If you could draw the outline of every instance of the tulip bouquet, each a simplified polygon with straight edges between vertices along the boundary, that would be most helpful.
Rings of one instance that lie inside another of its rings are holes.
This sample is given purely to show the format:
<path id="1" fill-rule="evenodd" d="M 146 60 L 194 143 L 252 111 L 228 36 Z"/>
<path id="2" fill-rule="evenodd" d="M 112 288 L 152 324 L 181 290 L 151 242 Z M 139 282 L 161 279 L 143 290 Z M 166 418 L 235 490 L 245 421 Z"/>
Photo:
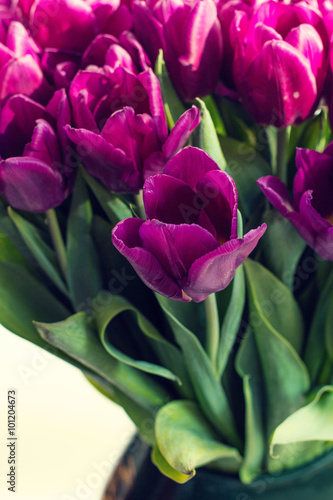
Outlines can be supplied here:
<path id="1" fill-rule="evenodd" d="M 8 329 L 80 368 L 94 387 L 123 407 L 152 448 L 152 460 L 162 473 L 181 483 L 192 478 L 197 468 L 204 465 L 249 483 L 262 473 L 277 473 L 310 462 L 333 447 L 333 147 L 331 127 L 333 123 L 333 52 L 330 41 L 333 30 L 333 2 L 329 0 L 287 1 L 253 0 L 1 0 L 0 9 L 0 321 Z"/>

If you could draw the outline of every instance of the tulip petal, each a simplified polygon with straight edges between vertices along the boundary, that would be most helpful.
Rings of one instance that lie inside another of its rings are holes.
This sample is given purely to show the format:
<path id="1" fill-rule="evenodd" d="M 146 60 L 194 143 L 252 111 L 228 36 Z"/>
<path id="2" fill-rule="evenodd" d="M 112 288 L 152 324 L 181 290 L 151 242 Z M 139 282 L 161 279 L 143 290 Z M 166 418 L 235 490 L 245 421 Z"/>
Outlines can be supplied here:
<path id="1" fill-rule="evenodd" d="M 51 95 L 51 89 L 44 79 L 42 71 L 38 62 L 29 54 L 28 54 L 19 58 L 11 60 L 1 69 L 0 76 L 0 98 L 1 100 L 11 95 L 18 94 L 23 94 L 43 102 L 45 104 Z"/>
<path id="2" fill-rule="evenodd" d="M 285 217 L 289 214 L 287 213 L 294 211 L 292 201 L 287 189 L 286 185 L 278 178 L 274 176 L 267 176 L 259 178 L 256 182 L 266 197 L 275 208 Z"/>
<path id="3" fill-rule="evenodd" d="M 195 302 L 200 302 L 211 294 L 226 288 L 233 278 L 235 270 L 251 253 L 266 230 L 266 223 L 255 229 L 250 231 L 241 239 L 230 240 L 211 252 L 196 260 L 192 265 L 189 270 L 188 276 L 184 278 L 181 282 L 184 292 Z"/>
<path id="4" fill-rule="evenodd" d="M 312 71 L 316 78 L 321 90 L 324 78 L 325 68 L 325 55 L 323 43 L 318 33 L 314 27 L 308 24 L 301 24 L 290 31 L 285 39 L 285 41 L 298 50 L 310 63 Z"/>
<path id="5" fill-rule="evenodd" d="M 0 144 L 1 156 L 4 158 L 18 156 L 22 154 L 25 144 L 30 141 L 36 120 L 41 119 L 46 119 L 51 125 L 54 120 L 44 107 L 25 96 L 21 95 L 15 95 L 6 101 L 6 103 L 1 111 L 0 120 Z"/>
<path id="6" fill-rule="evenodd" d="M 31 142 L 26 144 L 23 152 L 23 156 L 39 159 L 39 160 L 48 164 L 57 170 L 61 164 L 61 157 L 57 137 L 53 129 L 49 123 L 44 120 L 40 119 L 36 123 L 32 137 Z"/>
<path id="7" fill-rule="evenodd" d="M 316 233 L 320 233 L 332 227 L 332 224 L 321 216 L 318 212 L 313 206 L 313 190 L 309 190 L 304 192 L 302 196 L 300 201 L 299 210 L 300 214 L 304 217 L 304 219 L 308 221 L 308 225 L 314 229 Z"/>
<path id="8" fill-rule="evenodd" d="M 167 274 L 156 257 L 152 253 L 141 247 L 141 239 L 139 235 L 140 229 L 145 221 L 138 219 L 132 218 L 123 220 L 116 225 L 112 232 L 112 241 L 114 245 L 118 250 L 130 263 L 143 282 L 154 291 L 174 300 L 181 301 L 189 301 L 190 299 L 184 297 L 181 289 L 178 283 Z"/>
<path id="9" fill-rule="evenodd" d="M 149 97 L 150 109 L 156 128 L 159 139 L 162 143 L 166 140 L 168 133 L 167 123 L 164 109 L 164 105 L 162 97 L 160 85 L 157 77 L 154 73 L 150 67 L 147 71 L 140 73 L 137 77 L 145 89 Z"/>
<path id="10" fill-rule="evenodd" d="M 304 192 L 308 190 L 312 190 L 312 205 L 323 218 L 326 218 L 333 214 L 333 164 L 332 157 L 324 151 L 323 153 L 312 150 L 298 148 L 296 155 L 296 165 L 298 169 L 294 179 L 293 191 L 294 199 L 294 206 L 296 210 L 299 206 L 300 200 Z"/>
<path id="11" fill-rule="evenodd" d="M 147 179 L 144 185 L 143 194 L 144 205 L 146 213 L 148 219 L 157 219 L 164 223 L 181 224 L 185 223 L 189 224 L 193 223 L 197 223 L 200 212 L 200 205 L 196 204 L 196 193 L 183 181 L 167 175 L 156 175 Z"/>
<path id="12" fill-rule="evenodd" d="M 178 225 L 170 224 L 166 224 L 156 220 L 151 220 L 146 222 L 141 226 L 139 231 L 143 246 L 147 250 L 156 256 L 168 275 L 178 280 L 186 276 L 189 269 L 194 261 L 217 248 L 218 244 L 215 238 L 206 230 L 195 224 L 182 224 Z"/>
<path id="13" fill-rule="evenodd" d="M 199 125 L 200 121 L 200 111 L 197 107 L 193 106 L 184 112 L 177 121 L 175 125 L 172 129 L 170 133 L 162 147 L 163 153 L 167 159 L 171 158 L 174 155 L 183 147 L 190 136 L 193 130 Z"/>
<path id="14" fill-rule="evenodd" d="M 178 59 L 181 64 L 192 66 L 193 71 L 196 71 L 199 67 L 205 48 L 207 39 L 211 30 L 214 26 L 217 20 L 217 12 L 215 4 L 212 0 L 199 0 L 195 5 L 191 12 L 187 17 L 186 23 L 182 30 L 182 37 L 183 41 L 182 45 L 183 55 Z"/>
<path id="15" fill-rule="evenodd" d="M 237 238 L 237 207 L 238 197 L 236 187 L 232 178 L 225 172 L 218 170 L 214 170 L 209 172 L 201 179 L 197 185 L 197 192 L 202 204 L 202 208 L 209 218 L 216 231 L 216 236 L 221 245 L 226 240 Z"/>
<path id="16" fill-rule="evenodd" d="M 75 129 L 66 125 L 65 129 L 71 141 L 80 147 L 80 154 L 83 164 L 89 173 L 100 180 L 105 186 L 114 191 L 119 192 L 138 192 L 142 184 L 142 179 L 140 174 L 136 169 L 132 159 L 127 157 L 123 151 L 115 147 L 98 134 L 84 129 Z"/>
<path id="17" fill-rule="evenodd" d="M 38 159 L 26 157 L 19 157 L 0 161 L 0 193 L 12 207 L 36 213 L 41 213 L 62 203 L 66 194 L 62 177 L 59 172 L 44 162 Z"/>
<path id="18" fill-rule="evenodd" d="M 317 87 L 315 78 L 311 70 L 310 64 L 301 53 L 284 41 L 274 40 L 266 43 L 250 64 L 242 81 L 239 85 L 239 90 L 251 113 L 259 124 L 269 124 L 279 127 L 286 127 L 306 118 L 310 112 L 317 96 Z"/>
<path id="19" fill-rule="evenodd" d="M 181 180 L 190 186 L 195 191 L 198 183 L 206 173 L 212 170 L 220 170 L 218 166 L 210 156 L 201 149 L 192 147 L 187 147 L 179 151 L 175 156 L 170 159 L 165 168 L 164 174 L 174 177 Z"/>

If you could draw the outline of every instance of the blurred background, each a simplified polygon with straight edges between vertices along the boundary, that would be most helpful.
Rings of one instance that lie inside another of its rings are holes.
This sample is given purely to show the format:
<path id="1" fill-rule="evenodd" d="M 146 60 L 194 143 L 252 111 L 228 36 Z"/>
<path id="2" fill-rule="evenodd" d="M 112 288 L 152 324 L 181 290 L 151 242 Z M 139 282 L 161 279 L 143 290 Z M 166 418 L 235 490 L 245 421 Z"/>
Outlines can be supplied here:
<path id="1" fill-rule="evenodd" d="M 0 324 L 0 499 L 5 500 L 9 499 L 22 500 L 100 500 L 105 486 L 112 470 L 134 434 L 134 426 L 123 410 L 103 396 L 89 384 L 80 371 L 41 349 L 7 331 Z M 16 389 L 16 434 L 17 438 L 16 455 L 16 495 L 7 490 L 6 475 L 9 471 L 7 440 L 7 391 L 11 389 Z"/>

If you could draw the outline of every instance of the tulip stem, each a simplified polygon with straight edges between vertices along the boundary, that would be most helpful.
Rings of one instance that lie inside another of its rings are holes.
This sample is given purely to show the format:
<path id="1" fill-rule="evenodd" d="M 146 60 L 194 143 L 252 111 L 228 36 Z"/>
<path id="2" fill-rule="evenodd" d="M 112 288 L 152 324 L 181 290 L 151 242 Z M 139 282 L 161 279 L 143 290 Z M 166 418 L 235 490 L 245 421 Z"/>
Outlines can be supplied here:
<path id="1" fill-rule="evenodd" d="M 207 329 L 206 330 L 206 350 L 211 361 L 215 371 L 217 362 L 217 356 L 220 337 L 220 329 L 218 309 L 217 304 L 216 297 L 215 293 L 213 293 L 207 297 L 204 302 L 205 306 L 206 320 Z"/>
<path id="2" fill-rule="evenodd" d="M 46 216 L 49 229 L 52 241 L 58 260 L 63 276 L 67 279 L 67 257 L 66 250 L 60 229 L 57 218 L 56 213 L 54 209 L 51 209 L 46 212 Z"/>
<path id="3" fill-rule="evenodd" d="M 277 131 L 277 159 L 276 166 L 277 170 L 276 173 L 282 182 L 287 183 L 287 149 L 289 134 L 289 127 L 285 128 L 279 129 Z"/>

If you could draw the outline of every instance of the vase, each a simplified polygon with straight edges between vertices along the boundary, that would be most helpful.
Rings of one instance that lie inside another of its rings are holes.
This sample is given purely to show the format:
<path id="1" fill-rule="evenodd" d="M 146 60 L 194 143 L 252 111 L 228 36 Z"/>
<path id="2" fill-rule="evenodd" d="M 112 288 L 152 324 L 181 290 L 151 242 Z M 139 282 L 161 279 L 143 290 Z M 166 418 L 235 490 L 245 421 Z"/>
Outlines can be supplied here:
<path id="1" fill-rule="evenodd" d="M 126 451 L 108 484 L 102 500 L 331 500 L 333 496 L 333 451 L 329 452 L 307 465 L 275 475 L 263 475 L 248 485 L 243 484 L 238 478 L 224 475 L 205 468 L 198 469 L 195 477 L 185 484 L 180 485 L 163 476 L 151 462 L 149 446 L 136 436 Z"/>

